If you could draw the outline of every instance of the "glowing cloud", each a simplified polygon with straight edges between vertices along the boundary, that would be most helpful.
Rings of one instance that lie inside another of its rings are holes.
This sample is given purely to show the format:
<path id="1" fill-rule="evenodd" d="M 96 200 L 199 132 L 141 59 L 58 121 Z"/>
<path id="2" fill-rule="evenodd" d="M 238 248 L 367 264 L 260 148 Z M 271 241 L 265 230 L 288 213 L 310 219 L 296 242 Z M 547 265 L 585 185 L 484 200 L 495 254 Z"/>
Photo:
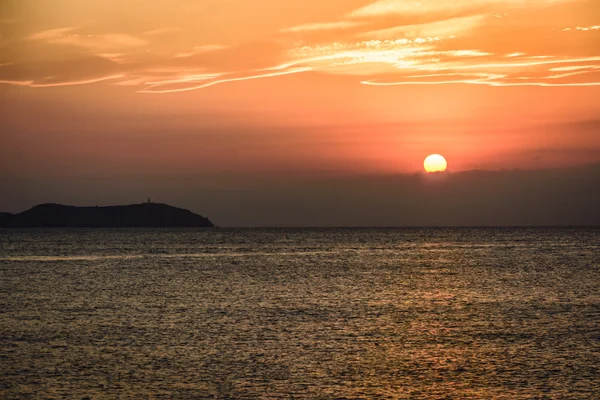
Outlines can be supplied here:
<path id="1" fill-rule="evenodd" d="M 79 29 L 71 27 L 43 31 L 29 36 L 28 39 L 33 40 L 44 41 L 50 44 L 70 45 L 84 48 L 96 51 L 104 51 L 109 50 L 143 46 L 147 43 L 146 41 L 128 34 L 101 34 L 97 35 L 91 34 L 84 34 L 76 33 Z"/>
<path id="2" fill-rule="evenodd" d="M 0 83 L 15 85 L 20 86 L 36 87 L 40 88 L 45 87 L 57 87 L 64 86 L 81 85 L 95 83 L 121 78 L 125 75 L 113 75 L 109 76 L 91 79 L 75 81 L 71 81 L 59 82 L 48 83 L 32 81 L 4 81 L 0 80 Z"/>
<path id="3" fill-rule="evenodd" d="M 29 36 L 28 39 L 33 40 L 53 40 L 61 37 L 66 36 L 71 32 L 77 29 L 76 27 L 65 27 L 63 28 L 59 28 L 41 31 L 36 33 Z"/>
<path id="4" fill-rule="evenodd" d="M 285 28 L 280 31 L 283 32 L 290 32 L 295 33 L 311 31 L 330 30 L 343 29 L 347 28 L 360 26 L 365 24 L 364 22 L 354 21 L 340 21 L 338 22 L 314 23 L 301 25 L 289 28 Z"/>
<path id="5" fill-rule="evenodd" d="M 347 8 L 329 21 L 314 22 L 293 18 L 291 24 L 282 23 L 261 32 L 260 38 L 249 38 L 232 27 L 213 33 L 199 28 L 193 34 L 191 25 L 171 27 L 163 23 L 140 27 L 116 26 L 80 27 L 81 19 L 63 20 L 64 28 L 29 30 L 30 34 L 23 37 L 2 38 L 3 51 L 0 60 L 0 83 L 33 86 L 46 85 L 48 75 L 56 82 L 92 83 L 107 80 L 112 84 L 133 87 L 142 93 L 165 93 L 201 89 L 220 84 L 311 71 L 316 73 L 361 76 L 356 82 L 374 85 L 442 84 L 531 85 L 596 85 L 598 80 L 599 53 L 594 41 L 600 26 L 580 19 L 573 13 L 562 12 L 564 7 L 579 7 L 584 0 L 377 0 L 353 10 Z M 531 17 L 541 12 L 551 13 L 554 19 L 538 24 L 530 24 Z M 210 14 L 201 14 L 208 22 Z M 503 40 L 489 40 L 498 36 Z"/>
<path id="6" fill-rule="evenodd" d="M 199 54 L 215 51 L 222 50 L 227 48 L 227 46 L 219 45 L 205 45 L 201 46 L 195 46 L 191 51 L 178 53 L 174 56 L 177 58 L 184 58 L 193 56 Z"/>
<path id="7" fill-rule="evenodd" d="M 139 91 L 139 93 L 170 93 L 181 92 L 205 88 L 222 83 L 242 81 L 263 78 L 273 77 L 310 71 L 310 68 L 291 68 L 281 72 L 263 73 L 238 77 L 233 76 L 220 79 L 211 79 L 195 80 L 191 82 L 203 81 L 206 83 L 191 85 L 193 86 L 186 85 L 182 87 L 174 87 L 178 84 L 188 84 L 192 81 L 184 78 L 179 81 L 162 82 L 152 83 L 147 87 Z"/>
<path id="8" fill-rule="evenodd" d="M 439 10 L 466 9 L 473 7 L 479 7 L 487 5 L 502 4 L 509 6 L 516 5 L 529 5 L 552 4 L 571 1 L 569 0 L 504 0 L 501 2 L 494 0 L 379 0 L 357 10 L 352 13 L 353 16 L 369 16 L 382 15 L 427 13 L 439 11 Z"/>

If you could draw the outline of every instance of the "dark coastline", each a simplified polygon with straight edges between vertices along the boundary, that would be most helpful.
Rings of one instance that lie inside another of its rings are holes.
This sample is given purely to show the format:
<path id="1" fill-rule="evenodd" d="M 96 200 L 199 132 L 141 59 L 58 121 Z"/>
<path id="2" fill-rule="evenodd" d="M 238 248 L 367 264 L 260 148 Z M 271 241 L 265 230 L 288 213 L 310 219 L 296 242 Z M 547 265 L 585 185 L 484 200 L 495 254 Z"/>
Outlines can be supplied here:
<path id="1" fill-rule="evenodd" d="M 200 227 L 213 228 L 214 224 L 207 218 L 187 210 L 165 204 L 147 203 L 118 206 L 111 206 L 101 207 L 97 206 L 81 207 L 56 204 L 41 204 L 19 214 L 0 213 L 0 228 L 24 228 L 63 227 L 67 228 L 82 227 L 90 228 L 111 227 Z"/>

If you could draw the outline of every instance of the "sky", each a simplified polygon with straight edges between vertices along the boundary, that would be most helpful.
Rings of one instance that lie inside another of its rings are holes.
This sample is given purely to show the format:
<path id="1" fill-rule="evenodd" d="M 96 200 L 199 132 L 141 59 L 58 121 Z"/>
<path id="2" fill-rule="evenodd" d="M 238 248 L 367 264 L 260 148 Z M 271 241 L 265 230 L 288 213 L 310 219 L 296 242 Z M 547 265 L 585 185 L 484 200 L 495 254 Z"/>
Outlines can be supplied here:
<path id="1" fill-rule="evenodd" d="M 224 226 L 335 226 L 600 224 L 600 215 L 594 206 L 600 185 L 600 2 L 594 0 L 130 0 L 2 0 L 0 10 L 0 211 L 19 212 L 39 203 L 53 202 L 78 205 L 137 203 L 148 199 L 191 209 Z M 440 178 L 423 174 L 423 159 L 436 152 L 448 160 L 448 171 Z"/>

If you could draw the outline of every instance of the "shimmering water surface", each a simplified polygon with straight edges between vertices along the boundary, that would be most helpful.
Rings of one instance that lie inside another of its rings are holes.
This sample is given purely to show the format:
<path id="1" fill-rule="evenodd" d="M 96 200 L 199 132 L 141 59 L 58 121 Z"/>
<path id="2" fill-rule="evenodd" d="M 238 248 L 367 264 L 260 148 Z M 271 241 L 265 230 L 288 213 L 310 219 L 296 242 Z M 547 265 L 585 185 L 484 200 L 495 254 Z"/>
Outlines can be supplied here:
<path id="1" fill-rule="evenodd" d="M 1 364 L 0 393 L 1 398 L 356 398 L 445 399 L 600 399 L 600 229 L 428 229 L 284 230 L 54 229 L 50 230 L 0 230 L 0 360 Z"/>

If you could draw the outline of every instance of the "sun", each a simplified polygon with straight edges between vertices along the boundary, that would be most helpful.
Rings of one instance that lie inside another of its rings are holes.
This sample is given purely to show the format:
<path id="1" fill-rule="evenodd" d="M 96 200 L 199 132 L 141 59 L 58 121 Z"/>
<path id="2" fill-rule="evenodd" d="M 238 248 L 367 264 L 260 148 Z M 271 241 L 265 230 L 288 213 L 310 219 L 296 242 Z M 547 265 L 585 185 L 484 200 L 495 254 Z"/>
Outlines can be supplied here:
<path id="1" fill-rule="evenodd" d="M 442 156 L 438 154 L 432 154 L 427 157 L 424 161 L 424 167 L 425 171 L 429 173 L 438 172 L 442 172 L 446 171 L 447 167 L 447 163 L 446 159 Z"/>

